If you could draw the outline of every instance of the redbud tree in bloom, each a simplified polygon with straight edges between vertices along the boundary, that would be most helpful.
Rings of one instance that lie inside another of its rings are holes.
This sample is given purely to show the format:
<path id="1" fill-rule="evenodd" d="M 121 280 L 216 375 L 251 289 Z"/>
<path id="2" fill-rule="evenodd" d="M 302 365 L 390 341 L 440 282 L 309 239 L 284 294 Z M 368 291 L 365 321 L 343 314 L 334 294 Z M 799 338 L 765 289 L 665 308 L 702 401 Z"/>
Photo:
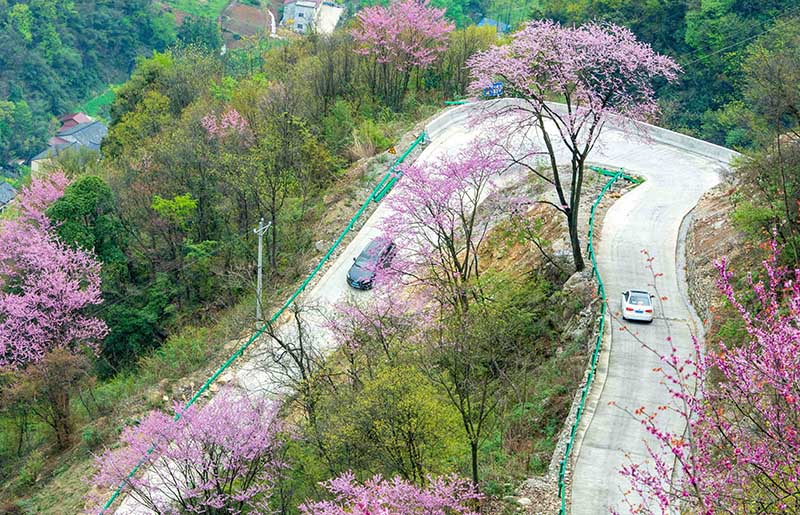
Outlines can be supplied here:
<path id="1" fill-rule="evenodd" d="M 48 177 L 33 180 L 30 186 L 23 188 L 15 203 L 16 216 L 0 222 L 0 367 L 20 368 L 38 362 L 54 348 L 64 348 L 75 353 L 84 345 L 95 349 L 108 331 L 104 322 L 86 313 L 86 308 L 102 303 L 100 284 L 100 265 L 93 255 L 83 250 L 70 248 L 59 240 L 51 223 L 44 213 L 49 205 L 62 196 L 68 181 L 62 174 L 57 173 Z"/>
<path id="2" fill-rule="evenodd" d="M 186 513 L 238 513 L 261 514 L 272 513 L 268 505 L 274 483 L 283 467 L 278 455 L 283 441 L 283 425 L 277 417 L 278 404 L 259 398 L 252 398 L 232 389 L 223 389 L 204 407 L 191 406 L 185 409 L 175 406 L 181 416 L 177 419 L 159 411 L 152 411 L 136 426 L 126 428 L 122 434 L 122 448 L 107 451 L 97 459 L 99 469 L 92 482 L 103 490 L 97 500 L 103 501 L 105 491 L 123 485 L 123 492 L 136 503 L 160 515 L 176 515 Z M 129 477 L 130 471 L 137 467 L 137 473 Z"/>
<path id="3" fill-rule="evenodd" d="M 708 515 L 742 513 L 775 514 L 800 512 L 800 270 L 790 270 L 778 265 L 778 246 L 773 242 L 771 255 L 764 263 L 765 281 L 756 281 L 748 277 L 755 309 L 745 307 L 744 296 L 733 291 L 731 274 L 724 259 L 717 263 L 720 274 L 718 287 L 741 317 L 748 338 L 744 344 L 734 347 L 720 343 L 718 349 L 704 350 L 696 339 L 694 356 L 679 357 L 675 349 L 662 357 L 663 367 L 655 371 L 662 374 L 673 398 L 671 405 L 656 407 L 641 407 L 633 411 L 658 442 L 649 449 L 650 463 L 631 463 L 623 468 L 622 474 L 630 479 L 632 495 L 648 501 L 644 507 L 639 500 L 628 499 L 629 507 L 637 513 L 670 514 L 680 512 Z M 674 433 L 663 429 L 661 414 L 667 412 L 683 420 L 687 432 Z"/>
<path id="4" fill-rule="evenodd" d="M 532 21 L 514 34 L 509 44 L 496 46 L 472 56 L 468 62 L 473 79 L 470 88 L 478 94 L 497 81 L 502 81 L 505 95 L 515 99 L 487 106 L 487 113 L 505 124 L 500 130 L 511 135 L 505 149 L 517 163 L 525 166 L 554 188 L 559 203 L 552 206 L 567 218 L 575 268 L 582 271 L 584 264 L 578 232 L 578 215 L 585 163 L 600 135 L 602 128 L 611 115 L 618 115 L 632 121 L 651 120 L 660 112 L 653 89 L 658 82 L 676 80 L 680 69 L 672 59 L 657 53 L 648 45 L 638 41 L 629 29 L 611 24 L 588 24 L 577 27 L 563 27 L 554 21 Z M 558 167 L 569 164 L 570 173 L 568 184 L 562 178 Z M 542 153 L 547 164 L 539 166 L 536 157 Z M 541 141 L 532 149 L 535 133 Z M 547 100 L 557 100 L 561 104 L 551 104 Z"/>
<path id="5" fill-rule="evenodd" d="M 481 496 L 476 493 L 469 482 L 455 477 L 429 478 L 428 486 L 423 489 L 397 477 L 392 480 L 386 480 L 378 476 L 362 484 L 357 483 L 351 473 L 346 473 L 341 476 L 323 484 L 333 494 L 334 500 L 310 503 L 300 506 L 301 515 L 478 515 L 469 507 Z"/>
<path id="6" fill-rule="evenodd" d="M 357 14 L 357 24 L 351 33 L 357 45 L 356 52 L 367 58 L 367 75 L 372 94 L 380 97 L 390 106 L 396 109 L 400 108 L 408 88 L 412 73 L 427 68 L 446 50 L 448 36 L 455 26 L 444 18 L 445 10 L 431 7 L 428 0 L 402 0 L 391 3 L 388 7 L 380 6 L 365 8 Z"/>
<path id="7" fill-rule="evenodd" d="M 219 116 L 213 114 L 209 114 L 202 118 L 201 124 L 207 132 L 210 139 L 215 138 L 223 138 L 230 135 L 238 135 L 246 137 L 250 136 L 250 128 L 246 119 L 235 109 L 230 108 Z"/>
<path id="8" fill-rule="evenodd" d="M 387 200 L 392 214 L 385 220 L 383 228 L 385 237 L 395 241 L 401 252 L 393 269 L 401 270 L 417 287 L 418 293 L 427 292 L 440 304 L 449 306 L 459 312 L 465 313 L 478 291 L 476 285 L 481 273 L 478 253 L 492 218 L 479 215 L 479 204 L 490 192 L 493 180 L 505 169 L 506 163 L 494 149 L 494 145 L 477 140 L 467 148 L 451 156 L 446 156 L 429 163 L 417 163 L 401 167 L 402 177 L 392 195 Z"/>
<path id="9" fill-rule="evenodd" d="M 508 164 L 496 151 L 497 147 L 491 142 L 476 140 L 459 152 L 430 162 L 420 162 L 402 167 L 402 178 L 387 201 L 391 212 L 384 222 L 384 237 L 394 241 L 399 251 L 390 268 L 396 275 L 394 285 L 402 281 L 413 292 L 406 309 L 415 313 L 415 324 L 423 329 L 412 336 L 421 338 L 420 348 L 425 352 L 426 374 L 440 387 L 461 417 L 470 451 L 472 482 L 479 482 L 479 449 L 486 436 L 489 418 L 497 404 L 495 393 L 500 380 L 492 365 L 492 338 L 483 333 L 477 321 L 487 318 L 488 303 L 483 294 L 480 254 L 487 233 L 500 210 L 487 207 L 491 202 L 485 202 L 494 188 L 494 181 Z"/>

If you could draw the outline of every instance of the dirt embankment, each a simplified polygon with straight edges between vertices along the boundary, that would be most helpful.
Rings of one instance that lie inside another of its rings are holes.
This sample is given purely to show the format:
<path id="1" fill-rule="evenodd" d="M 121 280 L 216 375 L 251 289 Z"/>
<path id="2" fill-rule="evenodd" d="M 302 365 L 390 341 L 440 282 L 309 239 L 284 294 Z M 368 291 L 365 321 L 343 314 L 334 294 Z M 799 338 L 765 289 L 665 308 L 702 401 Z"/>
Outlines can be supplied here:
<path id="1" fill-rule="evenodd" d="M 730 178 L 703 195 L 687 221 L 689 225 L 686 237 L 686 275 L 689 298 L 704 326 L 705 333 L 713 340 L 725 320 L 724 300 L 717 287 L 718 271 L 714 263 L 724 257 L 735 267 L 752 261 L 754 256 L 752 244 L 748 243 L 743 235 L 734 225 L 731 218 L 735 208 L 733 201 L 737 186 Z"/>

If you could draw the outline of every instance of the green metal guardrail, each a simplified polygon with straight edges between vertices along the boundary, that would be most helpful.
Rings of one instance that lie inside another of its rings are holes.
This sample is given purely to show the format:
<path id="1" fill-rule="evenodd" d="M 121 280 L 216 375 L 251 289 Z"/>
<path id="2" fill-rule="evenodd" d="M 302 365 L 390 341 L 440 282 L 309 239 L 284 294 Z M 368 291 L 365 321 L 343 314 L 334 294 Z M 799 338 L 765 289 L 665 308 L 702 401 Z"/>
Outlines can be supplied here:
<path id="1" fill-rule="evenodd" d="M 598 284 L 598 293 L 601 299 L 601 305 L 599 325 L 594 349 L 592 353 L 589 372 L 587 379 L 581 394 L 581 398 L 577 410 L 576 419 L 571 428 L 569 440 L 559 467 L 558 482 L 559 497 L 561 502 L 559 511 L 559 515 L 566 515 L 566 489 L 565 484 L 566 468 L 574 443 L 575 436 L 583 413 L 587 396 L 595 375 L 596 367 L 601 348 L 607 310 L 605 289 L 600 275 L 597 266 L 593 243 L 595 214 L 597 207 L 605 194 L 618 179 L 624 179 L 635 184 L 640 184 L 643 180 L 626 174 L 621 170 L 616 172 L 590 165 L 588 168 L 602 175 L 610 178 L 604 186 L 592 206 L 590 211 L 588 241 L 588 251 L 592 266 L 592 272 Z"/>
<path id="2" fill-rule="evenodd" d="M 263 334 L 271 324 L 275 322 L 306 288 L 322 267 L 331 257 L 333 253 L 366 210 L 371 202 L 380 202 L 389 192 L 401 176 L 396 170 L 397 166 L 401 164 L 416 147 L 425 141 L 427 134 L 423 131 L 402 155 L 398 157 L 361 206 L 321 260 L 307 277 L 275 314 L 261 327 L 232 355 L 218 368 L 185 405 L 184 409 L 192 406 L 220 375 L 237 359 L 243 354 L 245 350 Z M 123 481 L 104 505 L 99 514 L 104 515 L 106 511 L 120 495 L 127 482 Z M 138 472 L 143 462 L 141 462 L 131 470 L 126 479 L 131 477 Z M 180 413 L 175 415 L 175 420 L 180 419 Z"/>

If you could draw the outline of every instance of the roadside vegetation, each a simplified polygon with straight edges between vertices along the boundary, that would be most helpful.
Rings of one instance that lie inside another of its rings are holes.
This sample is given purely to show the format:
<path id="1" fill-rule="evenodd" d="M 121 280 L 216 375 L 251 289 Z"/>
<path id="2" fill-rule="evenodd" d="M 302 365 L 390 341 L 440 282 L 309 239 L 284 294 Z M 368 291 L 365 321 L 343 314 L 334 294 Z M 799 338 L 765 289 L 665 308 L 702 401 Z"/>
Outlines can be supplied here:
<path id="1" fill-rule="evenodd" d="M 562 291 L 572 271 L 583 269 L 578 219 L 586 151 L 596 133 L 579 142 L 575 119 L 559 119 L 574 147 L 570 173 L 559 163 L 537 161 L 493 140 L 475 141 L 471 149 L 422 168 L 409 163 L 389 201 L 395 213 L 381 230 L 406 251 L 389 269 L 377 271 L 371 304 L 339 304 L 326 322 L 337 343 L 335 352 L 321 353 L 309 325 L 317 307 L 298 304 L 287 315 L 297 332 L 289 336 L 269 326 L 258 358 L 289 394 L 277 405 L 225 389 L 215 399 L 184 410 L 183 403 L 253 327 L 250 307 L 255 275 L 255 227 L 261 217 L 272 224 L 265 238 L 266 305 L 280 301 L 319 254 L 314 245 L 331 209 L 346 209 L 353 180 L 370 180 L 352 170 L 395 146 L 399 136 L 436 111 L 443 100 L 478 95 L 497 79 L 532 108 L 529 126 L 557 117 L 542 101 L 556 99 L 586 108 L 580 122 L 598 128 L 609 113 L 648 119 L 664 108 L 668 124 L 717 141 L 753 148 L 739 166 L 744 180 L 735 220 L 757 240 L 775 229 L 785 265 L 797 265 L 797 98 L 784 84 L 797 84 L 798 23 L 782 20 L 787 30 L 748 40 L 752 27 L 768 27 L 789 4 L 741 11 L 725 6 L 656 5 L 611 7 L 593 2 L 522 4 L 526 17 L 542 12 L 568 23 L 536 22 L 509 37 L 467 22 L 481 11 L 471 4 L 449 2 L 448 11 L 410 0 L 364 9 L 341 31 L 249 47 L 220 55 L 217 25 L 195 19 L 176 35 L 180 43 L 138 59 L 129 80 L 115 88 L 108 114 L 111 125 L 101 153 L 66 154 L 42 176 L 33 178 L 0 224 L 0 511 L 15 513 L 76 513 L 102 505 L 115 485 L 125 480 L 140 504 L 167 513 L 177 502 L 185 512 L 224 505 L 252 513 L 342 515 L 357 506 L 405 515 L 418 507 L 467 515 L 512 492 L 515 482 L 546 469 L 586 361 L 586 327 L 575 328 L 576 318 L 592 320 L 592 288 Z M 155 474 L 177 465 L 201 485 L 164 501 L 151 477 L 126 475 L 142 459 Z M 784 471 L 797 464 L 784 454 L 764 476 L 726 486 L 763 496 L 747 506 L 772 506 L 777 490 L 764 487 L 761 478 L 789 488 Z M 536 193 L 521 201 L 495 196 L 479 206 L 495 175 L 526 169 Z M 559 45 L 542 45 L 543 62 L 525 60 L 532 31 L 547 32 Z M 788 336 L 793 325 L 748 297 L 748 305 Z M 28 41 L 23 6 L 13 4 L 15 37 Z M 564 215 L 565 230 L 547 230 L 552 218 L 536 206 L 550 205 Z M 229 445 L 253 427 L 262 427 L 269 440 L 241 438 L 250 448 Z M 615 25 L 571 25 L 593 17 L 634 25 L 634 33 Z M 727 49 L 722 35 L 741 25 L 744 44 Z M 787 410 L 797 397 L 791 387 L 781 390 L 776 409 Z M 703 504 L 705 491 L 725 492 L 712 480 L 690 491 Z M 751 359 L 760 352 L 739 329 L 741 347 Z M 640 489 L 657 489 L 653 480 L 628 471 Z M 680 83 L 675 63 L 657 51 L 676 55 L 688 77 Z M 560 174 L 573 178 L 568 200 L 559 184 Z M 570 252 L 555 256 L 551 243 L 562 238 Z M 576 47 L 586 52 L 584 61 L 565 60 Z M 706 451 L 734 452 L 708 439 Z M 607 69 L 626 71 L 626 84 L 620 83 Z M 713 374 L 719 364 L 702 362 L 700 371 Z M 644 60 L 653 66 L 638 69 L 625 59 Z M 218 425 L 228 417 L 253 424 Z M 770 349 L 778 356 L 783 340 L 775 338 Z M 794 292 L 777 295 L 790 308 Z M 724 53 L 723 69 L 711 57 Z M 185 419 L 170 425 L 175 410 Z"/>
<path id="2" fill-rule="evenodd" d="M 415 121 L 434 112 L 444 98 L 466 92 L 467 76 L 457 83 L 447 77 L 437 88 L 415 79 L 403 87 L 403 102 L 390 108 L 370 92 L 362 75 L 367 71 L 347 32 L 327 38 L 301 39 L 276 48 L 219 56 L 216 48 L 183 45 L 140 61 L 130 80 L 118 88 L 110 109 L 111 127 L 102 149 L 102 161 L 87 153 L 65 156 L 52 168 L 64 170 L 67 180 L 54 185 L 35 178 L 30 187 L 56 195 L 37 208 L 48 224 L 45 239 L 53 241 L 58 251 L 83 253 L 93 264 L 102 304 L 84 311 L 100 328 L 102 344 L 91 350 L 85 338 L 77 338 L 71 354 L 85 357 L 76 371 L 70 397 L 58 399 L 59 433 L 49 429 L 40 386 L 4 388 L 1 471 L 4 499 L 19 499 L 23 510 L 62 509 L 66 500 L 79 510 L 83 488 L 73 484 L 69 471 L 78 455 L 85 461 L 102 442 L 113 442 L 129 416 L 138 418 L 147 407 L 166 407 L 160 396 L 147 398 L 152 386 L 206 370 L 230 350 L 229 342 L 253 326 L 249 317 L 234 317 L 241 297 L 252 294 L 255 275 L 255 242 L 252 229 L 261 216 L 273 223 L 265 243 L 267 287 L 264 295 L 280 294 L 303 275 L 314 252 L 314 228 L 330 206 L 329 194 L 342 198 L 340 180 L 351 163 L 386 151 Z M 444 50 L 438 62 L 409 60 L 407 70 L 415 77 L 436 73 L 444 63 L 459 69 L 474 50 L 485 48 L 495 40 L 494 28 L 472 29 L 454 33 L 466 46 Z M 43 355 L 65 343 L 43 334 L 43 352 L 16 357 L 10 349 L 26 345 L 11 332 L 0 353 L 8 370 L 4 385 L 33 380 L 33 368 L 48 370 Z M 67 481 L 61 497 L 36 496 L 36 491 L 53 480 L 56 493 L 59 480 Z M 3 257 L 12 263 L 28 250 L 19 245 Z M 45 309 L 35 298 L 29 305 Z M 229 325 L 216 322 L 232 316 Z M 9 322 L 10 311 L 4 311 L 3 320 Z M 66 276 L 67 286 L 78 278 Z"/>

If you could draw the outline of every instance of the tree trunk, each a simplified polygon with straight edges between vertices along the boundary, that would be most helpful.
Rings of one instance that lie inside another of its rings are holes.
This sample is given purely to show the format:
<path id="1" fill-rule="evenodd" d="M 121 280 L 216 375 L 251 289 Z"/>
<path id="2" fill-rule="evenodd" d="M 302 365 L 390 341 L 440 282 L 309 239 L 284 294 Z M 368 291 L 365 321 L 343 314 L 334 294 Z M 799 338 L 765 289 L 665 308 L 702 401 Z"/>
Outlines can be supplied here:
<path id="1" fill-rule="evenodd" d="M 56 434 L 57 444 L 60 450 L 66 449 L 69 444 L 71 430 L 69 416 L 69 395 L 67 391 L 62 390 L 54 394 L 51 399 L 53 415 L 53 426 Z"/>
<path id="2" fill-rule="evenodd" d="M 478 441 L 470 441 L 471 456 L 472 478 L 473 485 L 477 488 L 478 484 Z"/>
<path id="3" fill-rule="evenodd" d="M 275 194 L 273 192 L 272 201 L 272 207 L 270 210 L 270 215 L 272 242 L 269 251 L 269 256 L 270 264 L 273 274 L 277 272 L 277 262 L 276 258 L 277 254 L 277 240 L 278 236 L 277 227 L 277 219 Z"/>
<path id="4" fill-rule="evenodd" d="M 577 209 L 570 210 L 568 221 L 569 232 L 574 264 L 576 272 L 582 271 L 585 267 L 578 231 Z"/>
<path id="5" fill-rule="evenodd" d="M 28 413 L 24 411 L 17 416 L 18 431 L 17 457 L 21 457 L 22 453 L 23 447 L 25 443 L 28 430 Z"/>

